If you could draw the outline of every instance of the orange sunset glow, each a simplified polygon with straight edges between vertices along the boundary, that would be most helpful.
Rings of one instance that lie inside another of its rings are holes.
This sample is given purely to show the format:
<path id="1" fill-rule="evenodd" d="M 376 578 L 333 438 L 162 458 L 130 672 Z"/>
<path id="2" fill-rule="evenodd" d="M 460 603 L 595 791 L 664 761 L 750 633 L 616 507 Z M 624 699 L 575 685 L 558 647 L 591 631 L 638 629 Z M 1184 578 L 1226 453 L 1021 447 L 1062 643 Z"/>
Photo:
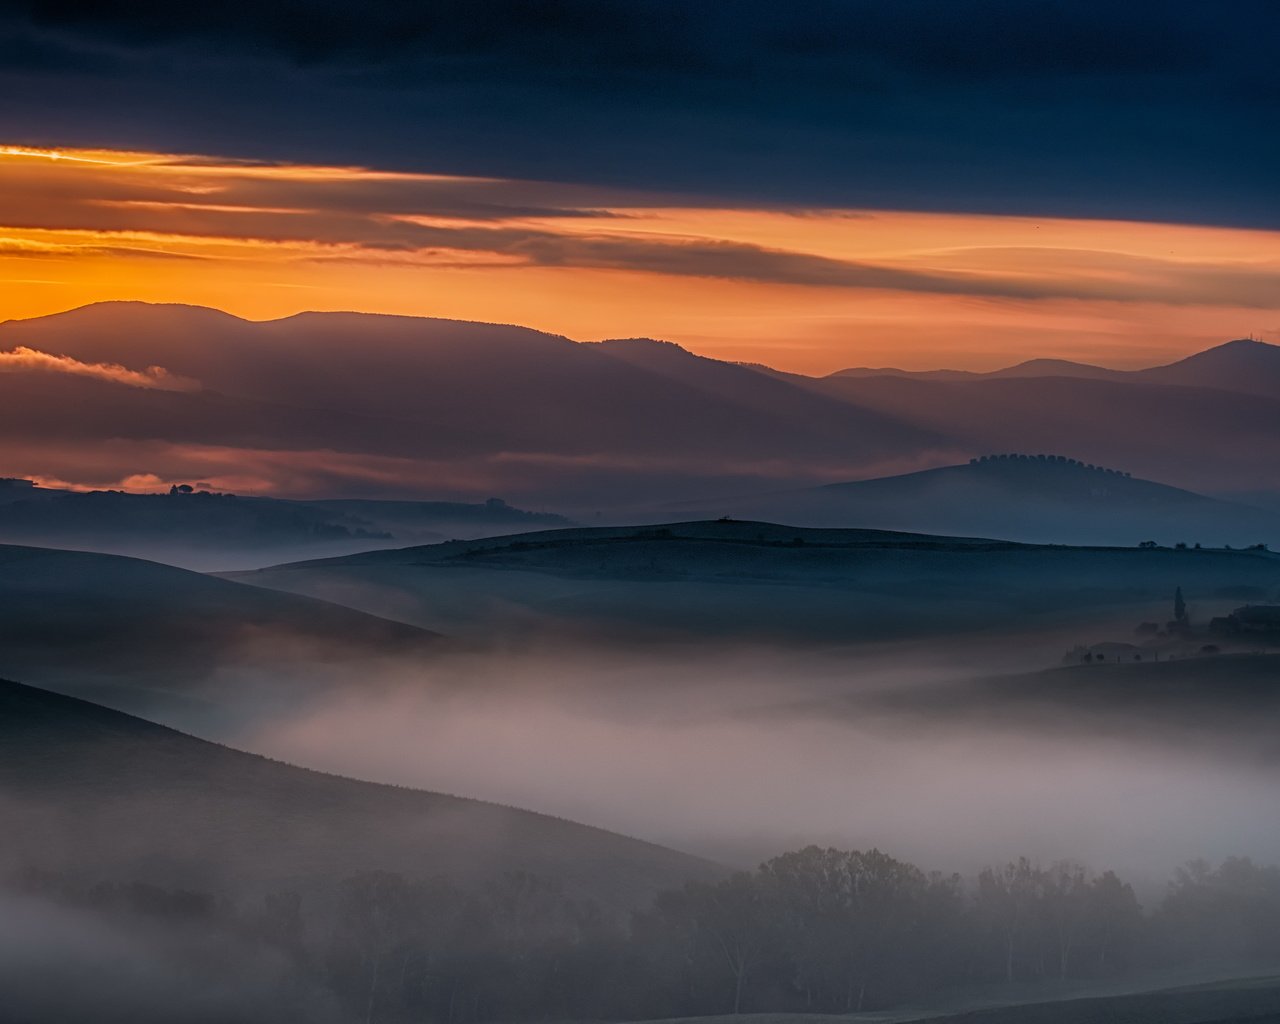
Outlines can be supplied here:
<path id="1" fill-rule="evenodd" d="M 273 319 L 305 310 L 354 310 L 521 324 L 583 340 L 644 335 L 678 342 L 698 353 L 816 374 L 855 364 L 986 369 L 1042 354 L 1129 367 L 1167 361 L 1231 336 L 1280 337 L 1280 232 L 1171 224 L 893 211 L 728 208 L 711 200 L 553 183 L 384 172 L 357 167 L 262 164 L 205 157 L 9 145 L 0 149 L 0 317 L 25 319 L 101 300 L 124 299 L 209 305 L 251 319 Z"/>

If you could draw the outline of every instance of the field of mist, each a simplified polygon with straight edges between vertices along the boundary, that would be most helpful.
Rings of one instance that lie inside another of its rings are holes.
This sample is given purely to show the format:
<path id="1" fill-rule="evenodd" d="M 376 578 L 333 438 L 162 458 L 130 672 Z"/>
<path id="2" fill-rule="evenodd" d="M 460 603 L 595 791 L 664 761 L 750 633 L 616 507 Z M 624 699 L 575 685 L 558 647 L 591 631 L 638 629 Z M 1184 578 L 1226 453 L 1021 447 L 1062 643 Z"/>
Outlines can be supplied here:
<path id="1" fill-rule="evenodd" d="M 0 0 L 0 1024 L 1280 1024 L 1280 87 L 1280 3 L 975 0 L 259 0 L 246 4 Z"/>
<path id="2" fill-rule="evenodd" d="M 8 638 L 0 674 L 101 703 L 248 751 L 340 775 L 473 797 L 582 821 L 740 867 L 804 843 L 887 848 L 929 866 L 971 869 L 1016 853 L 1121 868 L 1152 885 L 1193 856 L 1280 858 L 1280 827 L 1272 780 L 1280 755 L 1268 726 L 1280 706 L 1268 641 L 1210 636 L 1206 626 L 1252 595 L 1280 588 L 1280 563 L 1267 551 L 1036 547 L 870 531 L 800 530 L 763 524 L 710 522 L 660 528 L 575 530 L 393 550 L 212 577 L 125 559 L 11 548 L 2 597 Z M 1116 651 L 1095 664 L 1062 664 L 1085 644 Z M 1193 627 L 1165 629 L 1185 585 Z M 137 594 L 108 612 L 98 595 Z"/>
<path id="3" fill-rule="evenodd" d="M 346 775 L 458 792 L 585 821 L 741 866 L 805 842 L 890 849 L 932 866 L 976 867 L 1016 850 L 1029 856 L 1106 864 L 1157 880 L 1186 859 L 1242 853 L 1266 859 L 1280 856 L 1280 829 L 1274 783 L 1278 754 L 1268 724 L 1277 710 L 1274 692 L 1246 704 L 1228 684 L 1234 664 L 1194 666 L 1205 699 L 1179 713 L 1161 709 L 1159 695 L 1114 711 L 1079 705 L 1069 680 L 1030 710 L 997 689 L 969 688 L 966 669 L 917 656 L 906 646 L 869 655 L 730 648 L 662 655 L 551 653 L 470 657 L 426 671 L 404 667 L 372 690 L 325 696 L 226 737 L 233 744 Z M 1138 670 L 1125 666 L 1106 681 L 1121 690 Z"/>
<path id="4" fill-rule="evenodd" d="M 48 963 L 76 970 L 114 1021 L 163 1021 L 156 1007 L 181 1000 L 196 1021 L 361 1020 L 372 1002 L 372 1020 L 642 1017 L 803 1008 L 806 997 L 829 1012 L 904 1007 L 901 1017 L 1017 1002 L 1099 999 L 1105 1012 L 1149 1012 L 1181 997 L 1127 995 L 1196 981 L 1212 983 L 1193 1005 L 1254 1011 L 1280 999 L 1274 987 L 1238 989 L 1236 979 L 1271 974 L 1278 965 L 1280 890 L 1275 873 L 1240 876 L 1234 857 L 1262 866 L 1278 861 L 1275 655 L 1242 653 L 1137 663 L 1045 667 L 1067 638 L 1047 630 L 997 642 L 824 644 L 734 641 L 639 644 L 609 635 L 594 642 L 432 650 L 339 667 L 292 644 L 290 670 L 242 664 L 217 669 L 195 702 L 128 693 L 158 721 L 228 745 L 217 748 L 85 705 L 73 711 L 22 695 L 4 707 L 0 816 L 8 826 L 1 945 L 15 1007 L 28 1000 L 37 1021 L 86 1012 L 81 994 L 52 996 Z M 793 898 L 774 888 L 785 865 L 807 872 L 818 848 L 842 871 L 891 871 L 898 911 L 915 931 L 895 938 L 886 959 L 814 961 L 810 995 L 793 995 L 789 963 L 806 963 L 783 912 L 744 909 Z M 1039 923 L 1011 929 L 1006 965 L 1000 915 L 1025 898 Z M 715 949 L 727 936 L 758 952 L 729 970 Z M 1234 909 L 1247 891 L 1261 923 L 1244 925 Z M 1070 920 L 1072 954 L 1053 936 Z M 673 974 L 665 958 L 688 955 L 690 967 Z M 120 704 L 119 692 L 103 686 L 100 701 Z"/>
<path id="5" fill-rule="evenodd" d="M 1003 453 L 888 477 L 733 495 L 736 477 L 705 478 L 713 497 L 634 489 L 600 513 L 568 498 L 526 508 L 469 493 L 438 501 L 237 495 L 200 481 L 145 493 L 0 480 L 0 871 L 0 978 L 19 1020 L 166 1021 L 177 1002 L 191 1021 L 480 1024 L 489 1021 L 683 1018 L 747 1012 L 830 1013 L 878 1022 L 973 1010 L 999 1021 L 1017 1005 L 1041 1020 L 1176 1020 L 1199 1024 L 1280 1009 L 1280 742 L 1280 570 L 1275 513 L 1061 456 Z M 700 367 L 761 402 L 780 392 L 760 370 Z M 784 387 L 831 394 L 867 393 L 860 374 Z M 622 346 L 598 364 L 613 374 L 654 352 Z M 992 381 L 939 382 L 938 391 L 966 401 Z M 1036 386 L 1086 391 L 1095 380 L 1070 377 Z M 53 984 L 67 970 L 86 980 L 84 993 Z"/>

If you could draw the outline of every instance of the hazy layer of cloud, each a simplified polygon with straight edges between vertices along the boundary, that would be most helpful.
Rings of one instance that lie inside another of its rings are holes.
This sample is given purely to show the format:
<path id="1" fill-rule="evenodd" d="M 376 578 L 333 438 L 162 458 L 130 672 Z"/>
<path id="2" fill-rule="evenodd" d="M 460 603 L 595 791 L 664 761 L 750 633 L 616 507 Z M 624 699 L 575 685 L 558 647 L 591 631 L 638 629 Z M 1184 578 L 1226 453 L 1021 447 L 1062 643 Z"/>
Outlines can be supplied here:
<path id="1" fill-rule="evenodd" d="M 0 987 L 5 993 L 5 1015 L 13 1021 L 96 1020 L 162 1024 L 173 1019 L 174 1007 L 181 1006 L 183 1019 L 210 1024 L 254 1024 L 300 1013 L 315 1021 L 336 1021 L 339 1015 L 326 998 L 300 990 L 278 951 L 238 947 L 228 937 L 217 935 L 200 923 L 164 927 L 165 922 L 126 918 L 114 921 L 91 911 L 27 895 L 13 895 L 0 888 Z"/>
<path id="2" fill-rule="evenodd" d="M 956 721 L 944 713 L 897 719 L 870 709 L 834 714 L 791 707 L 804 695 L 932 692 L 956 686 L 981 651 L 948 660 L 943 651 L 886 650 L 860 656 L 701 647 L 671 657 L 554 652 L 392 670 L 396 690 L 332 697 L 247 727 L 234 742 L 285 759 L 362 777 L 460 793 L 551 812 L 745 865 L 778 850 L 813 842 L 892 849 L 930 866 L 954 865 L 969 870 L 1017 851 L 1045 859 L 1068 857 L 1125 870 L 1149 881 L 1187 858 L 1245 851 L 1265 860 L 1280 853 L 1280 837 L 1270 813 L 1273 768 L 1248 763 L 1228 724 L 1195 726 L 1203 743 L 1189 753 L 1182 731 L 1125 718 L 1106 739 L 1093 734 L 1099 722 L 1061 707 L 1051 726 L 1028 720 L 1021 730 L 1003 721 L 999 701 Z M 989 648 L 989 665 L 1011 656 L 1007 642 Z"/>

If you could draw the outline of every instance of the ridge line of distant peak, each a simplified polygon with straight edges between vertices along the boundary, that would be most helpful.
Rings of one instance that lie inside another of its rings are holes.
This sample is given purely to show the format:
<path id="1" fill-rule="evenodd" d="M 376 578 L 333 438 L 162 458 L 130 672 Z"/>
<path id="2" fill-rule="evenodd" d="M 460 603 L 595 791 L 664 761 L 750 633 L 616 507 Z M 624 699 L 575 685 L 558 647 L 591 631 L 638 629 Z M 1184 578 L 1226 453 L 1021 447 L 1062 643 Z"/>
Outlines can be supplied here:
<path id="1" fill-rule="evenodd" d="M 886 376 L 952 378 L 960 379 L 995 378 L 1013 374 L 1017 371 L 1045 367 L 1067 368 L 1110 376 L 1125 377 L 1164 370 L 1216 353 L 1244 349 L 1253 351 L 1268 350 L 1280 351 L 1280 345 L 1254 337 L 1230 339 L 1169 361 L 1141 367 L 1117 368 L 1052 356 L 1033 357 L 1016 363 L 987 370 L 973 370 L 949 368 L 935 368 L 910 370 L 894 367 L 850 366 L 824 375 L 824 379 L 838 378 L 843 376 L 858 377 Z"/>
<path id="2" fill-rule="evenodd" d="M 50 313 L 0 320 L 0 324 L 25 323 L 99 311 L 135 309 L 162 312 L 179 312 L 261 326 L 294 321 L 352 319 L 494 328 L 517 331 L 604 350 L 644 345 L 660 351 L 758 371 L 821 380 L 891 376 L 912 379 L 954 381 L 1050 376 L 1121 380 L 1155 379 L 1189 363 L 1194 364 L 1228 352 L 1280 353 L 1280 345 L 1252 337 L 1230 339 L 1171 361 L 1143 367 L 1115 368 L 1053 356 L 1037 356 L 991 370 L 974 370 L 943 368 L 908 370 L 895 367 L 851 366 L 822 375 L 783 370 L 754 361 L 735 360 L 694 351 L 679 342 L 646 336 L 612 337 L 587 341 L 524 324 L 404 313 L 352 310 L 306 310 L 259 320 L 241 316 L 213 306 L 178 302 L 155 302 L 138 299 L 105 299 Z"/>
<path id="3" fill-rule="evenodd" d="M 28 322 L 65 316 L 93 310 L 126 307 L 153 310 L 187 310 L 199 315 L 207 314 L 254 325 L 276 324 L 305 318 L 354 317 L 373 319 L 415 321 L 509 328 L 574 341 L 559 333 L 512 322 L 486 321 L 413 314 L 355 310 L 302 310 L 281 316 L 258 319 L 239 315 L 220 308 L 196 303 L 162 302 L 134 299 L 104 299 L 49 313 L 0 320 L 0 323 Z"/>

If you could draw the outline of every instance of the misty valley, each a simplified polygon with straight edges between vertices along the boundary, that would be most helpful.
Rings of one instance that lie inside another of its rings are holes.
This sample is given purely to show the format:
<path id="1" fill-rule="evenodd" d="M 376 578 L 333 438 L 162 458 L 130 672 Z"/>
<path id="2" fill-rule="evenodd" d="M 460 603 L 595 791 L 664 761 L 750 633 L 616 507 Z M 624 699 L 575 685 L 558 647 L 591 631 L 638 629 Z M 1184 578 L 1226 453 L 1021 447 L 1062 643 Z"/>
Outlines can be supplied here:
<path id="1" fill-rule="evenodd" d="M 0 0 L 0 1024 L 1280 1024 L 1280 102 L 1276 0 L 255 0 L 251 3 Z"/>
<path id="2" fill-rule="evenodd" d="M 0 1024 L 1280 1024 L 1280 2 L 1269 0 L 264 0 L 0 0 Z"/>
<path id="3" fill-rule="evenodd" d="M 1005 452 L 853 483 L 759 487 L 754 494 L 697 499 L 681 481 L 641 503 L 629 497 L 588 515 L 574 499 L 406 498 L 244 496 L 205 481 L 97 489 L 14 476 L 0 489 L 0 932 L 0 978 L 5 1020 L 411 1022 L 646 1020 L 756 1014 L 875 1021 L 1237 1021 L 1280 1015 L 1280 746 L 1280 555 L 1280 516 L 1263 500 L 1200 494 L 1066 456 Z"/>

